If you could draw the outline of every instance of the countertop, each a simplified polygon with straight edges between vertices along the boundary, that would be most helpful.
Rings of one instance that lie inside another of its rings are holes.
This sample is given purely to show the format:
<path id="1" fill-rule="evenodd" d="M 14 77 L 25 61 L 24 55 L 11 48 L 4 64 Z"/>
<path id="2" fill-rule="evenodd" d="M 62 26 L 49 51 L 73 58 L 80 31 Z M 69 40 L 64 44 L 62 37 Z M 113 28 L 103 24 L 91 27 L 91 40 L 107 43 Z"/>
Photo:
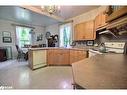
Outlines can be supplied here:
<path id="1" fill-rule="evenodd" d="M 37 50 L 42 50 L 55 49 L 61 49 L 74 50 L 84 50 L 88 51 L 90 49 L 87 47 L 80 48 L 76 47 L 66 47 L 68 48 L 60 47 L 43 47 L 41 48 L 30 48 L 27 50 L 34 50 L 32 51 Z"/>
<path id="2" fill-rule="evenodd" d="M 73 63 L 72 66 L 73 74 L 74 78 L 74 82 L 84 88 L 89 89 L 116 89 L 127 88 L 127 55 L 121 54 L 104 54 L 100 55 L 97 55 L 90 58 L 87 58 L 78 62 Z"/>

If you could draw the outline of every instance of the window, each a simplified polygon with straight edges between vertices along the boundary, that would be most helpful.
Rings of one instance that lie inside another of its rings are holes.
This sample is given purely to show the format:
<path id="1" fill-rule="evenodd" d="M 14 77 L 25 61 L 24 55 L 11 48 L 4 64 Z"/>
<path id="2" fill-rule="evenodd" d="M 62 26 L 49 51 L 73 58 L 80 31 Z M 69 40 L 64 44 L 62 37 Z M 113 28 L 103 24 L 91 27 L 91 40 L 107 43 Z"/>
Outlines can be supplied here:
<path id="1" fill-rule="evenodd" d="M 60 47 L 70 47 L 71 41 L 72 43 L 72 23 L 66 23 L 68 24 L 61 25 L 60 28 Z"/>
<path id="2" fill-rule="evenodd" d="M 21 48 L 25 46 L 23 45 L 27 45 L 25 44 L 30 45 L 32 43 L 31 40 L 31 36 L 30 31 L 31 33 L 31 28 L 24 27 L 16 26 L 16 33 L 17 41 L 17 45 Z"/>

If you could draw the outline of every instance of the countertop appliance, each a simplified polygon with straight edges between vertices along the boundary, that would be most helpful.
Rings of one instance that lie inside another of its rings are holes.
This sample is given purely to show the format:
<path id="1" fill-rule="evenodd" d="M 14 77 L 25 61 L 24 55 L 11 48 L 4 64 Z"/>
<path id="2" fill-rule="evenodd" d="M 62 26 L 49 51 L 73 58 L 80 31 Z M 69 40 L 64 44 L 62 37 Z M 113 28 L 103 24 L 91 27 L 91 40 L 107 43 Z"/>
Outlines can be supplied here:
<path id="1" fill-rule="evenodd" d="M 93 48 L 94 49 L 89 49 L 89 57 L 99 54 L 110 53 L 122 54 L 126 54 L 127 52 L 126 53 L 127 49 L 127 43 L 125 42 L 106 42 L 104 43 L 105 45 L 106 51 L 105 52 L 101 52 L 99 51 L 99 47 L 95 49 Z"/>
<path id="2" fill-rule="evenodd" d="M 87 40 L 86 45 L 89 46 L 93 46 L 94 45 L 94 41 L 92 40 Z"/>

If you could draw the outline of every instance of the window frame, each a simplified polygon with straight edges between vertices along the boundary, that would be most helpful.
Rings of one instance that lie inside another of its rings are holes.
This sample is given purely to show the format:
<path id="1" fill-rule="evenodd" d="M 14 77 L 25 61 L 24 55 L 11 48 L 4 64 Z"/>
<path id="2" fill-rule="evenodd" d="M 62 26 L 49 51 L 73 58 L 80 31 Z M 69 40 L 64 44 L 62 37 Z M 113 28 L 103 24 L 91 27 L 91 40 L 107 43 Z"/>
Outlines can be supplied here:
<path id="1" fill-rule="evenodd" d="M 27 28 L 31 30 L 29 32 L 33 29 L 32 28 L 23 26 L 18 26 L 18 24 L 15 28 L 15 32 L 16 42 L 15 42 L 19 47 L 20 48 L 24 48 L 18 44 L 21 44 L 19 43 L 21 40 L 19 37 L 19 35 L 17 31 L 18 27 L 25 28 Z M 28 40 L 30 43 L 31 45 L 32 43 L 32 35 L 29 33 L 30 37 L 31 35 L 30 41 Z M 23 42 L 26 43 L 26 42 L 27 41 Z M 25 45 L 25 44 L 24 43 L 24 45 Z"/>

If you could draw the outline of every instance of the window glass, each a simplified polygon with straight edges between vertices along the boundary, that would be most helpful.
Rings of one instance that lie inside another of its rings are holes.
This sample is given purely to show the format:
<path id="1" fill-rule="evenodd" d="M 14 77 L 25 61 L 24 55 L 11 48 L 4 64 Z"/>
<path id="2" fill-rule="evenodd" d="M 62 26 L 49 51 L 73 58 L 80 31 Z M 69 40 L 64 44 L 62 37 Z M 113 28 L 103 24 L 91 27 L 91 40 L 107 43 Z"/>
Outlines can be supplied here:
<path id="1" fill-rule="evenodd" d="M 24 47 L 24 45 L 30 45 L 31 43 L 31 36 L 30 31 L 31 33 L 31 28 L 24 27 L 16 26 L 16 31 L 17 43 L 20 48 Z"/>
<path id="2" fill-rule="evenodd" d="M 70 47 L 71 41 L 72 43 L 72 23 L 66 23 L 68 24 L 61 25 L 60 28 L 60 47 Z"/>

